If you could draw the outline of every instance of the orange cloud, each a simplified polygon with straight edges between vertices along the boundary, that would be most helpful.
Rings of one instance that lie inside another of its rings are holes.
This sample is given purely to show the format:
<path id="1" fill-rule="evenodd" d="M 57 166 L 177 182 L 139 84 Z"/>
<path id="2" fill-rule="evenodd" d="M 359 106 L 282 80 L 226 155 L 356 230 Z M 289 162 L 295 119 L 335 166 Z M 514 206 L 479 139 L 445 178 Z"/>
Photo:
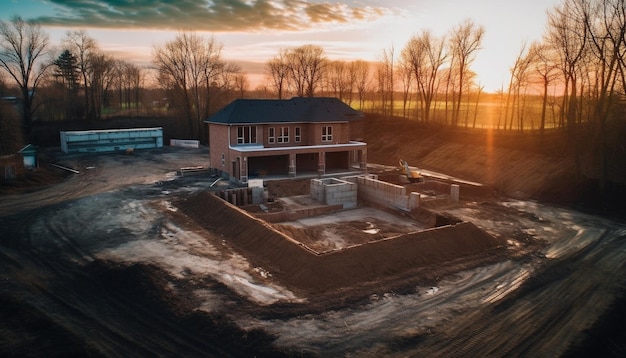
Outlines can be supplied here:
<path id="1" fill-rule="evenodd" d="M 174 2 L 163 0 L 138 0 L 130 2 L 125 0 L 76 0 L 69 2 L 62 0 L 49 0 L 55 7 L 55 15 L 38 17 L 34 19 L 48 26 L 145 29 L 178 30 L 182 28 L 200 31 L 217 32 L 279 30 L 291 31 L 318 30 L 325 25 L 342 24 L 370 21 L 394 12 L 389 8 L 350 5 L 340 2 L 330 2 L 312 3 L 300 0 L 213 0 L 209 1 L 181 0 Z"/>

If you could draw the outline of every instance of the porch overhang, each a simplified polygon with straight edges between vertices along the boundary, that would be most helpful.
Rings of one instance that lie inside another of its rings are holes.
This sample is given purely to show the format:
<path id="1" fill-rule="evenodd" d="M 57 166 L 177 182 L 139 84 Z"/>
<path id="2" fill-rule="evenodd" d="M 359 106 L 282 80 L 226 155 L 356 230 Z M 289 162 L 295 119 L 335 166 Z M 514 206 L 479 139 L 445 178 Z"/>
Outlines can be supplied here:
<path id="1" fill-rule="evenodd" d="M 351 141 L 349 143 L 321 145 L 296 146 L 282 147 L 265 147 L 262 145 L 245 145 L 229 146 L 229 149 L 240 153 L 243 155 L 253 156 L 258 155 L 262 156 L 267 155 L 277 155 L 298 152 L 298 153 L 307 152 L 331 151 L 354 150 L 364 149 L 368 146 L 365 142 Z"/>

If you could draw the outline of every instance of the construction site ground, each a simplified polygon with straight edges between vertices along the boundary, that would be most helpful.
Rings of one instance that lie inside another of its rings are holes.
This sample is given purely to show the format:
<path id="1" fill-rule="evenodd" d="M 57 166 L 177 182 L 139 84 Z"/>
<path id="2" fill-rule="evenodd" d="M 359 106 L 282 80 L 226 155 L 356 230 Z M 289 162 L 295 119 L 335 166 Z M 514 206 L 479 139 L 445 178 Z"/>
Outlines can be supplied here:
<path id="1" fill-rule="evenodd" d="M 438 201 L 428 205 L 427 209 L 471 223 L 478 232 L 460 240 L 429 241 L 422 253 L 403 252 L 403 248 L 345 256 L 341 259 L 306 258 L 297 245 L 269 245 L 275 232 L 316 237 L 319 250 L 340 250 L 377 234 L 390 236 L 424 228 L 421 219 L 386 208 L 364 205 L 328 216 L 269 225 L 254 218 L 252 210 L 243 217 L 206 191 L 230 186 L 203 173 L 180 177 L 177 169 L 208 164 L 207 149 L 164 148 L 127 154 L 64 155 L 50 150 L 46 160 L 80 171 L 76 175 L 42 165 L 41 169 L 59 180 L 32 192 L 19 189 L 2 195 L 0 205 L 0 323 L 0 356 L 9 356 L 325 356 L 558 356 L 590 353 L 607 356 L 623 354 L 624 283 L 626 278 L 626 226 L 620 219 L 608 218 L 560 207 L 495 195 L 491 187 L 461 184 L 461 202 Z M 307 180 L 266 182 L 272 197 L 285 199 L 282 206 L 304 201 Z M 397 172 L 383 171 L 380 178 L 401 180 Z M 402 262 L 408 257 L 417 257 L 417 264 Z"/>

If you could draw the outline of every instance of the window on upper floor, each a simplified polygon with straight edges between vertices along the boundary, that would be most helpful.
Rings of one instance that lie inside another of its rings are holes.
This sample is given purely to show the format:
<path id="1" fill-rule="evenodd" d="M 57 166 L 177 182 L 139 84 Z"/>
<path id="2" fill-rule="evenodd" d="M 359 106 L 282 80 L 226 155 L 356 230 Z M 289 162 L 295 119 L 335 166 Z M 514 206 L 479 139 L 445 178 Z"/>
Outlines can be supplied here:
<path id="1" fill-rule="evenodd" d="M 295 127 L 294 132 L 294 141 L 297 143 L 301 142 L 301 127 Z"/>
<path id="2" fill-rule="evenodd" d="M 323 126 L 322 129 L 322 142 L 329 142 L 333 140 L 332 127 L 333 126 Z"/>
<path id="3" fill-rule="evenodd" d="M 279 134 L 277 138 L 278 143 L 288 143 L 289 141 L 289 127 L 280 127 L 279 130 Z"/>
<path id="4" fill-rule="evenodd" d="M 256 127 L 254 126 L 239 126 L 241 127 L 237 127 L 237 144 L 252 144 L 256 143 Z"/>
<path id="5" fill-rule="evenodd" d="M 268 143 L 273 144 L 274 144 L 276 139 L 275 136 L 275 128 L 273 127 L 269 127 L 268 130 Z"/>

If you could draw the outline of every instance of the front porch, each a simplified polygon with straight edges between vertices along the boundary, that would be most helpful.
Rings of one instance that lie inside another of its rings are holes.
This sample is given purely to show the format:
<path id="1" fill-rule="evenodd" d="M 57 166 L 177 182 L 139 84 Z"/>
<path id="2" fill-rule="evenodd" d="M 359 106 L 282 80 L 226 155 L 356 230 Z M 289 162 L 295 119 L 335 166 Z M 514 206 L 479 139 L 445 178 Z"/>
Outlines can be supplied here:
<path id="1" fill-rule="evenodd" d="M 328 174 L 363 172 L 366 170 L 366 144 L 361 142 L 351 142 L 346 144 L 273 148 L 261 148 L 257 146 L 231 146 L 230 150 L 235 152 L 233 158 L 230 180 L 245 183 L 250 179 L 264 178 L 306 177 L 322 177 Z"/>

